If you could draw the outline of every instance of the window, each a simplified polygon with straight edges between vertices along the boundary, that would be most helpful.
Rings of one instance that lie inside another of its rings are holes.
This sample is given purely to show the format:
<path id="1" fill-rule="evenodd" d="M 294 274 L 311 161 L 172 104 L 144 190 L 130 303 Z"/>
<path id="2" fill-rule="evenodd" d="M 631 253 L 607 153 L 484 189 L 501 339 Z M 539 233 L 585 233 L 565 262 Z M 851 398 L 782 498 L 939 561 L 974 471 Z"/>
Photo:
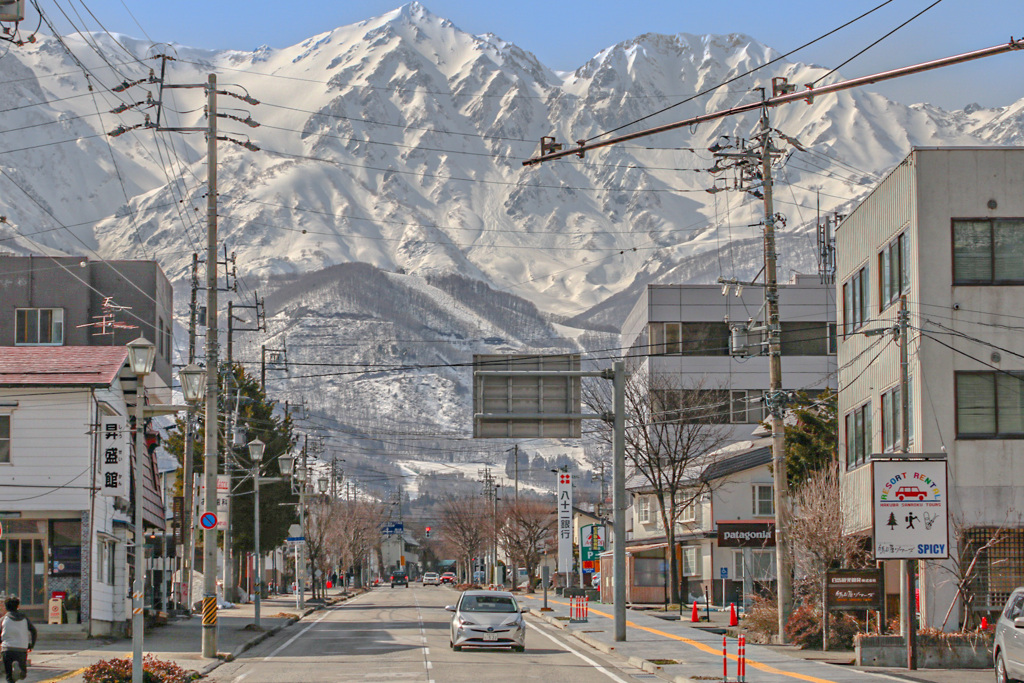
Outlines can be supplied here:
<path id="1" fill-rule="evenodd" d="M 730 390 L 731 415 L 730 419 L 731 423 L 756 424 L 768 418 L 763 390 Z"/>
<path id="2" fill-rule="evenodd" d="M 57 308 L 28 308 L 16 310 L 16 345 L 63 345 L 63 309 Z"/>
<path id="3" fill-rule="evenodd" d="M 909 292 L 909 237 L 904 232 L 885 247 L 879 254 L 879 275 L 880 295 L 879 307 L 880 311 L 899 300 L 901 295 Z"/>
<path id="4" fill-rule="evenodd" d="M 634 580 L 636 586 L 647 587 L 658 587 L 666 585 L 667 565 L 666 561 L 661 558 L 645 558 L 637 557 L 633 559 L 634 567 Z"/>
<path id="5" fill-rule="evenodd" d="M 719 423 L 729 423 L 729 408 L 728 410 L 729 393 L 724 390 L 686 389 L 682 390 L 652 390 L 652 409 L 656 418 L 665 421 L 675 421 Z"/>
<path id="6" fill-rule="evenodd" d="M 781 351 L 784 356 L 820 356 L 828 354 L 829 322 L 780 322 L 781 334 Z"/>
<path id="7" fill-rule="evenodd" d="M 728 325 L 723 322 L 651 322 L 649 326 L 650 354 L 724 355 L 728 355 L 729 338 L 730 334 Z"/>
<path id="8" fill-rule="evenodd" d="M 827 350 L 827 355 L 836 355 L 838 346 L 837 341 L 837 323 L 828 323 L 827 332 L 827 341 L 828 345 Z"/>
<path id="9" fill-rule="evenodd" d="M 0 414 L 0 463 L 11 463 L 11 414 Z"/>
<path id="10" fill-rule="evenodd" d="M 99 583 L 106 585 L 113 586 L 115 581 L 115 553 L 116 547 L 115 542 L 100 538 L 97 543 L 97 565 L 98 579 Z"/>
<path id="11" fill-rule="evenodd" d="M 637 518 L 640 523 L 650 523 L 650 501 L 648 497 L 644 496 L 638 496 L 637 501 Z"/>
<path id="12" fill-rule="evenodd" d="M 901 417 L 902 413 L 900 387 L 897 385 L 881 396 L 883 450 L 887 452 L 898 451 L 902 448 Z M 908 413 L 912 416 L 912 402 L 913 398 L 912 383 L 908 379 Z M 913 420 L 911 419 L 908 426 L 908 435 L 910 443 L 913 443 Z"/>
<path id="13" fill-rule="evenodd" d="M 861 269 L 843 285 L 843 309 L 844 335 L 851 334 L 869 321 L 868 304 L 869 300 L 867 267 Z"/>
<path id="14" fill-rule="evenodd" d="M 765 550 L 750 550 L 750 579 L 757 581 L 766 581 L 774 579 L 775 571 L 774 552 Z M 744 561 L 744 551 L 738 549 L 734 554 L 735 579 L 739 580 L 746 578 L 746 569 Z"/>
<path id="15" fill-rule="evenodd" d="M 677 521 L 681 523 L 695 523 L 697 518 L 696 512 L 698 501 L 691 501 L 682 507 L 681 507 Z"/>
<path id="16" fill-rule="evenodd" d="M 685 576 L 695 576 L 701 574 L 701 557 L 700 548 L 696 546 L 682 547 L 682 574 Z"/>
<path id="17" fill-rule="evenodd" d="M 864 463 L 870 455 L 872 447 L 871 404 L 869 402 L 846 414 L 845 419 L 845 430 L 847 467 L 852 468 Z"/>
<path id="18" fill-rule="evenodd" d="M 772 484 L 754 484 L 752 488 L 753 502 L 752 508 L 754 516 L 771 516 L 775 514 L 774 505 L 774 489 Z"/>
<path id="19" fill-rule="evenodd" d="M 988 284 L 1024 284 L 1024 219 L 964 220 L 953 219 L 953 277 L 955 285 Z"/>
<path id="20" fill-rule="evenodd" d="M 1024 437 L 1024 375 L 989 372 L 956 372 L 956 397 L 957 435 L 961 438 L 976 438 Z"/>

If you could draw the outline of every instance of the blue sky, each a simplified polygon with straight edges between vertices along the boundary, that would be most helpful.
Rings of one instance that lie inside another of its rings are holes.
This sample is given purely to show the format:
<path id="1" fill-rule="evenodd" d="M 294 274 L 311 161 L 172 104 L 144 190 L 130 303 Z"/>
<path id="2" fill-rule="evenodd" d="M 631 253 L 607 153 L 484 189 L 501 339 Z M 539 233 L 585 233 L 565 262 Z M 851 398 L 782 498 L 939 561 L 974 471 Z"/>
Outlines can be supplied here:
<path id="1" fill-rule="evenodd" d="M 422 0 L 425 7 L 471 33 L 491 32 L 536 54 L 549 68 L 572 70 L 605 47 L 643 33 L 745 33 L 784 53 L 879 5 L 885 0 L 778 0 L 773 3 L 751 0 L 636 0 L 627 3 L 620 0 L 510 0 L 495 3 L 472 0 Z M 85 4 L 108 30 L 151 39 L 207 48 L 251 50 L 263 44 L 283 48 L 320 32 L 382 14 L 402 4 L 402 0 L 306 0 L 300 3 L 230 0 L 176 0 L 167 3 L 150 0 L 85 0 Z M 1003 43 L 1024 33 L 1024 0 L 941 0 L 936 6 L 842 69 L 843 76 L 853 77 Z M 986 106 L 1002 106 L 1024 97 L 1024 51 L 871 87 L 895 99 L 909 103 L 925 101 L 953 109 L 974 101 Z M 845 30 L 793 56 L 795 60 L 834 67 L 933 3 L 935 0 L 892 0 L 889 4 Z M 81 7 L 82 0 L 40 0 L 43 10 L 56 19 L 61 15 L 54 5 Z M 99 28 L 90 18 L 90 29 Z"/>

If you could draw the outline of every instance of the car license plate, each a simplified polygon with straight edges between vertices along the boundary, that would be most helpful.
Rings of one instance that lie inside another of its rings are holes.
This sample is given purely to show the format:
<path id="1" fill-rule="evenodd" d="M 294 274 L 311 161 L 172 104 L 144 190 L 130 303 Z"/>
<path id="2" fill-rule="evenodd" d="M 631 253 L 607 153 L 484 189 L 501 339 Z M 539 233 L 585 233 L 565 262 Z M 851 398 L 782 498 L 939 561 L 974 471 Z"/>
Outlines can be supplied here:
<path id="1" fill-rule="evenodd" d="M 483 640 L 486 641 L 496 641 L 498 638 L 497 634 L 491 633 L 487 633 L 483 634 Z"/>

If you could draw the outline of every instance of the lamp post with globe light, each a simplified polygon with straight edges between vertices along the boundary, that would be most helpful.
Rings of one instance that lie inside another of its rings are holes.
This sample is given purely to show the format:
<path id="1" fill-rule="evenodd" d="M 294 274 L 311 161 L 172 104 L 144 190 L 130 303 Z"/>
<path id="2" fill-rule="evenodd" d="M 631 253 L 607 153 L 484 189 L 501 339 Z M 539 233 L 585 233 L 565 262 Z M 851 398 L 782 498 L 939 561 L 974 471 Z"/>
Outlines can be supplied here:
<path id="1" fill-rule="evenodd" d="M 179 376 L 183 397 L 189 408 L 186 414 L 184 441 L 184 472 L 183 491 L 184 505 L 182 523 L 182 532 L 186 534 L 183 545 L 186 549 L 181 558 L 182 593 L 185 600 L 187 613 L 191 614 L 192 596 L 192 568 L 194 560 L 194 523 L 193 514 L 195 507 L 193 479 L 194 463 L 193 414 L 204 397 L 206 391 L 205 370 L 193 363 L 180 370 Z"/>
<path id="2" fill-rule="evenodd" d="M 144 420 L 145 377 L 153 370 L 156 347 L 143 336 L 127 344 L 129 366 L 137 378 L 136 403 L 136 434 L 134 475 L 135 479 L 134 495 L 135 501 L 135 547 L 134 566 L 135 572 L 132 595 L 133 616 L 132 621 L 133 657 L 132 664 L 132 683 L 143 683 L 143 630 L 145 551 L 145 541 L 143 530 L 144 487 L 143 483 L 145 443 Z"/>
<path id="3" fill-rule="evenodd" d="M 260 469 L 266 444 L 257 438 L 247 444 L 253 468 L 254 494 L 254 527 L 255 565 L 256 582 L 254 594 L 254 622 L 256 629 L 260 630 L 260 616 L 262 585 L 262 555 L 260 543 Z"/>

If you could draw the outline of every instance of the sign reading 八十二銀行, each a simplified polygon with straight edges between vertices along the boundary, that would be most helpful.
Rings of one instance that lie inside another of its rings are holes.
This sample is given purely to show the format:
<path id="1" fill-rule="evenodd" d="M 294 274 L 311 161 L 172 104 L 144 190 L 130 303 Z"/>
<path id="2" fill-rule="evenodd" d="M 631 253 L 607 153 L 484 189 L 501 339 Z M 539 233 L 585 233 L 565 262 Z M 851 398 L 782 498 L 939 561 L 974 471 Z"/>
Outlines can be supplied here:
<path id="1" fill-rule="evenodd" d="M 928 460 L 889 459 L 872 462 L 873 474 L 872 494 L 874 523 L 874 555 L 876 560 L 889 559 L 944 559 L 949 556 L 947 502 L 948 497 L 946 460 Z"/>

